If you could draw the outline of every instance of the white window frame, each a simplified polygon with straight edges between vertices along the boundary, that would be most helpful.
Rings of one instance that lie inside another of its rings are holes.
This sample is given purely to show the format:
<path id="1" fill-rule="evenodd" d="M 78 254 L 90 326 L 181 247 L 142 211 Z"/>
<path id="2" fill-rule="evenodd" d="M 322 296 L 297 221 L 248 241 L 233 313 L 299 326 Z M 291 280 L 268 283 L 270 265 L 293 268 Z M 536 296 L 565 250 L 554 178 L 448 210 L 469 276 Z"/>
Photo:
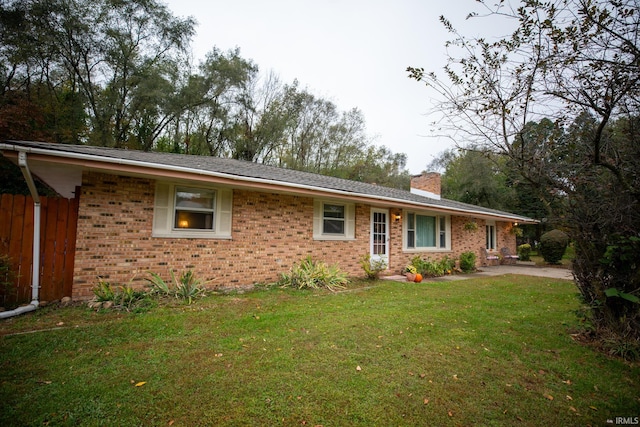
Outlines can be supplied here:
<path id="1" fill-rule="evenodd" d="M 343 201 L 315 199 L 314 204 L 313 233 L 314 240 L 355 240 L 355 204 L 347 203 Z M 325 220 L 344 220 L 343 233 L 335 233 L 327 232 L 324 227 Z M 339 206 L 343 207 L 344 215 L 343 219 L 332 217 L 324 217 L 325 205 Z"/>
<path id="2" fill-rule="evenodd" d="M 198 187 L 180 186 L 176 186 L 174 193 L 174 207 L 173 212 L 172 231 L 194 231 L 211 232 L 215 233 L 216 207 L 217 191 L 214 189 L 210 189 Z M 203 192 L 212 193 L 212 207 L 208 208 L 205 208 L 185 206 L 178 207 L 178 193 L 190 193 L 195 194 L 199 192 Z M 187 225 L 181 226 L 177 218 L 178 214 L 178 211 L 197 214 L 211 214 L 212 219 L 211 226 L 207 228 L 192 228 Z"/>
<path id="3" fill-rule="evenodd" d="M 487 221 L 485 227 L 485 246 L 487 250 L 491 251 L 495 251 L 497 248 L 497 229 L 495 221 Z"/>
<path id="4" fill-rule="evenodd" d="M 451 216 L 436 212 L 426 211 L 405 211 L 403 214 L 403 250 L 410 252 L 439 252 L 451 250 Z M 435 246 L 427 246 L 421 247 L 416 245 L 417 241 L 416 230 L 416 216 L 426 216 L 435 218 Z M 413 247 L 409 247 L 409 231 L 413 231 Z M 409 221 L 412 216 L 413 224 Z M 444 240 L 444 246 L 441 244 Z"/>
<path id="5" fill-rule="evenodd" d="M 233 194 L 232 189 L 197 185 L 199 184 L 156 182 L 152 237 L 191 238 L 222 239 L 231 239 L 232 200 Z M 213 209 L 179 208 L 179 210 L 191 210 L 195 212 L 212 212 L 213 218 L 212 229 L 179 228 L 175 226 L 176 216 L 176 199 L 178 191 L 190 191 L 202 190 L 214 193 Z"/>

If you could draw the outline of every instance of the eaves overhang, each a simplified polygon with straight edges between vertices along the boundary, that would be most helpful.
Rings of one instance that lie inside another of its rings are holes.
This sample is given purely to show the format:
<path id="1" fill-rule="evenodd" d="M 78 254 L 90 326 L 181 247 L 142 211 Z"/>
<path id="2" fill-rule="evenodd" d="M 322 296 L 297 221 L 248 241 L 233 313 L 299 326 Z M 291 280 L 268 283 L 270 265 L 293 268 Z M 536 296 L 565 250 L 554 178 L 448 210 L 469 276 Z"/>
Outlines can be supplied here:
<path id="1" fill-rule="evenodd" d="M 428 210 L 469 217 L 524 223 L 537 223 L 538 221 L 518 215 L 452 202 L 461 206 L 443 206 L 441 200 L 432 200 L 426 197 L 417 197 L 413 195 L 406 199 L 306 184 L 235 174 L 177 165 L 99 155 L 79 152 L 30 146 L 28 142 L 9 141 L 0 143 L 0 150 L 6 157 L 16 158 L 19 152 L 27 153 L 32 162 L 47 162 L 78 167 L 88 171 L 96 171 L 165 180 L 180 180 L 223 185 L 238 188 L 306 196 L 330 198 L 370 204 L 376 206 L 405 209 Z"/>

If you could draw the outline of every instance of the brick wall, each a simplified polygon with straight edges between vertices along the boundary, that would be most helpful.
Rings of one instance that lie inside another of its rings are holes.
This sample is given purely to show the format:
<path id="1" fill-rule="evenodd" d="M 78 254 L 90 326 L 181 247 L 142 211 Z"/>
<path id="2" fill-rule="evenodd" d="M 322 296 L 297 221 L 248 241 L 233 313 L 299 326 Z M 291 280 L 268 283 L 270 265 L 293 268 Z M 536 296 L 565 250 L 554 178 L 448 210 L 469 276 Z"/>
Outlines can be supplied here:
<path id="1" fill-rule="evenodd" d="M 313 198 L 250 191 L 234 190 L 233 199 L 232 240 L 214 239 L 160 238 L 151 237 L 152 232 L 155 180 L 125 177 L 85 172 L 80 199 L 73 296 L 81 299 L 93 297 L 91 289 L 96 285 L 98 276 L 112 283 L 128 283 L 140 287 L 145 285 L 149 270 L 169 279 L 169 268 L 180 272 L 192 268 L 198 277 L 208 281 L 207 287 L 233 287 L 276 281 L 281 273 L 290 269 L 292 265 L 308 255 L 331 264 L 338 263 L 342 269 L 357 277 L 363 274 L 358 259 L 369 251 L 369 206 L 356 204 L 356 241 L 315 241 L 312 236 Z"/>
<path id="2" fill-rule="evenodd" d="M 390 269 L 389 274 L 400 274 L 405 266 L 410 263 L 411 259 L 417 255 L 424 259 L 439 260 L 446 256 L 451 259 L 458 259 L 463 252 L 471 251 L 476 254 L 476 267 L 481 265 L 481 250 L 486 244 L 486 220 L 475 220 L 479 228 L 475 231 L 464 230 L 464 225 L 472 219 L 468 217 L 456 216 L 451 216 L 451 251 L 444 251 L 404 252 L 402 248 L 402 222 L 393 222 L 394 214 L 402 215 L 402 210 L 390 209 L 391 216 Z M 508 222 L 496 222 L 497 241 L 498 249 L 505 246 L 510 248 L 512 253 L 516 254 L 516 242 L 515 235 L 510 232 L 512 224 Z"/>
<path id="3" fill-rule="evenodd" d="M 420 175 L 412 176 L 411 181 L 411 188 L 414 188 L 430 192 L 437 195 L 441 195 L 441 175 L 436 172 L 424 172 Z"/>
<path id="4" fill-rule="evenodd" d="M 73 298 L 90 299 L 98 276 L 114 284 L 130 283 L 142 288 L 150 270 L 169 280 L 169 269 L 179 272 L 193 268 L 197 277 L 207 281 L 207 287 L 239 287 L 253 284 L 274 282 L 295 263 L 308 255 L 331 264 L 338 263 L 341 269 L 354 276 L 362 276 L 363 272 L 359 263 L 361 257 L 369 251 L 370 209 L 368 205 L 356 204 L 356 218 L 355 241 L 321 241 L 313 239 L 313 198 L 243 190 L 233 190 L 232 239 L 152 238 L 155 180 L 110 175 L 89 172 L 84 174 L 80 200 L 74 274 Z M 480 261 L 480 249 L 485 243 L 485 222 L 478 221 L 478 231 L 471 233 L 462 229 L 469 218 L 455 216 L 451 218 L 452 236 L 452 251 L 422 253 L 423 258 L 439 259 L 445 256 L 455 258 L 465 251 L 475 251 Z M 394 215 L 402 215 L 402 210 L 389 209 L 390 257 L 389 274 L 398 274 L 416 253 L 402 252 L 402 221 L 394 221 Z M 497 223 L 499 247 L 508 246 L 515 254 L 515 236 L 508 232 L 511 223 Z"/>

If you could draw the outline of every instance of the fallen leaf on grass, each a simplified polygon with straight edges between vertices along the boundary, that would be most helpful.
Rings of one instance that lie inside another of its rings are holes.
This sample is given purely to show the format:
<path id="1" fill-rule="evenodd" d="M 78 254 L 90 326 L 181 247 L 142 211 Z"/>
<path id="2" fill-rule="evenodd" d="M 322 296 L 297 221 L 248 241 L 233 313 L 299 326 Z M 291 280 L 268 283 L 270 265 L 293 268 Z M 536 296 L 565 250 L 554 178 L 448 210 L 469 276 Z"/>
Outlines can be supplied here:
<path id="1" fill-rule="evenodd" d="M 553 396 L 552 396 L 548 394 L 544 394 L 544 397 L 548 399 L 549 400 L 554 400 Z"/>
<path id="2" fill-rule="evenodd" d="M 356 367 L 356 371 L 361 371 L 362 369 L 359 365 Z"/>
<path id="3" fill-rule="evenodd" d="M 589 406 L 589 408 L 595 411 L 599 410 L 597 408 L 593 406 Z"/>
<path id="4" fill-rule="evenodd" d="M 458 380 L 457 375 L 458 374 L 454 374 L 453 377 L 454 380 Z"/>
<path id="5" fill-rule="evenodd" d="M 571 406 L 570 405 L 569 409 L 574 412 L 577 412 L 577 409 L 575 407 Z"/>
<path id="6" fill-rule="evenodd" d="M 566 395 L 566 399 L 571 401 L 572 400 L 573 400 L 571 396 L 570 395 Z"/>
<path id="7" fill-rule="evenodd" d="M 423 400 L 423 404 L 426 405 L 429 403 L 429 399 L 424 398 L 426 399 Z"/>
<path id="8" fill-rule="evenodd" d="M 141 381 L 143 382 L 139 382 L 135 384 L 135 387 L 140 387 L 146 384 L 146 381 Z"/>
<path id="9" fill-rule="evenodd" d="M 571 385 L 572 384 L 571 380 L 567 380 L 565 381 L 561 381 L 564 383 L 568 385 Z"/>

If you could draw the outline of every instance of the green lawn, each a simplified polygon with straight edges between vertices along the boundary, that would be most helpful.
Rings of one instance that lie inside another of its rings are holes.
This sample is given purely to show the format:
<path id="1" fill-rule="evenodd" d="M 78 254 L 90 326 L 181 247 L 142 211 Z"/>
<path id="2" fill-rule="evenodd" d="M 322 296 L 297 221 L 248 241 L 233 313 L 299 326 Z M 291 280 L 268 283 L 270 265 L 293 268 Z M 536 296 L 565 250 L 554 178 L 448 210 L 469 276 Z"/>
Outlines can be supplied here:
<path id="1" fill-rule="evenodd" d="M 384 282 L 335 294 L 321 291 L 263 290 L 240 295 L 212 295 L 189 306 L 177 303 L 142 313 L 92 312 L 85 307 L 49 308 L 0 322 L 0 403 L 0 425 L 209 426 L 216 425 L 283 426 L 518 425 L 562 426 L 606 425 L 607 418 L 640 416 L 640 368 L 614 360 L 574 341 L 570 334 L 577 325 L 578 294 L 571 282 L 520 276 L 420 284 Z"/>

